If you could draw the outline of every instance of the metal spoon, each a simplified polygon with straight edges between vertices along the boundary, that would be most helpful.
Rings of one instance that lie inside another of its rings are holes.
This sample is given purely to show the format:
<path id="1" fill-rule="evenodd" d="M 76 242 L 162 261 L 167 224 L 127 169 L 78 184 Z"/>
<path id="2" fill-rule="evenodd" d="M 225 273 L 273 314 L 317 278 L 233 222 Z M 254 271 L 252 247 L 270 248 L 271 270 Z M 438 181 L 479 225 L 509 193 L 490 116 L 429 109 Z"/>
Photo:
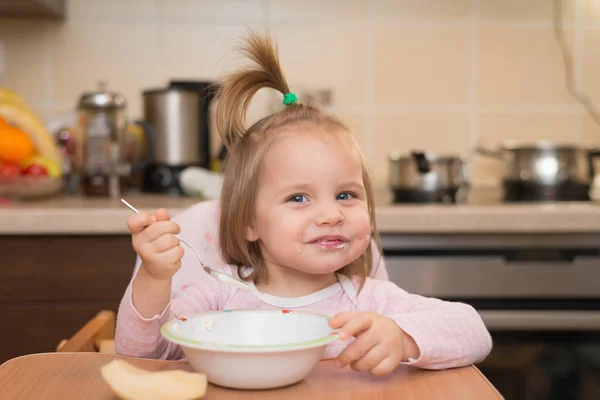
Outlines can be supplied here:
<path id="1" fill-rule="evenodd" d="M 174 235 L 179 239 L 179 241 L 191 249 L 206 272 L 221 282 L 238 288 L 244 289 L 248 289 L 248 284 L 243 281 L 211 268 L 205 265 L 202 261 L 198 252 L 188 243 L 182 239 L 178 235 Z M 137 209 L 123 199 L 121 199 L 121 202 L 134 212 L 139 213 Z"/>

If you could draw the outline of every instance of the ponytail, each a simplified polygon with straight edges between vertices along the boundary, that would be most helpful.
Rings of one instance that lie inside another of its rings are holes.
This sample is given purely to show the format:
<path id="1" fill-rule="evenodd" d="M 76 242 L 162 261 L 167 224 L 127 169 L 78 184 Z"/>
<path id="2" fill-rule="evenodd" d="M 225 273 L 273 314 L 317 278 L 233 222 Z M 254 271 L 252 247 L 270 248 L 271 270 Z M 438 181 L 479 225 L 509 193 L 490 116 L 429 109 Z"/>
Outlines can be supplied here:
<path id="1" fill-rule="evenodd" d="M 277 49 L 268 36 L 263 37 L 251 32 L 245 45 L 241 50 L 253 64 L 230 75 L 224 79 L 220 87 L 216 109 L 216 127 L 226 147 L 230 150 L 237 139 L 246 135 L 244 124 L 248 107 L 253 97 L 260 89 L 269 88 L 279 91 L 288 99 L 294 99 L 295 95 L 290 92 L 288 84 L 282 72 L 279 61 Z"/>

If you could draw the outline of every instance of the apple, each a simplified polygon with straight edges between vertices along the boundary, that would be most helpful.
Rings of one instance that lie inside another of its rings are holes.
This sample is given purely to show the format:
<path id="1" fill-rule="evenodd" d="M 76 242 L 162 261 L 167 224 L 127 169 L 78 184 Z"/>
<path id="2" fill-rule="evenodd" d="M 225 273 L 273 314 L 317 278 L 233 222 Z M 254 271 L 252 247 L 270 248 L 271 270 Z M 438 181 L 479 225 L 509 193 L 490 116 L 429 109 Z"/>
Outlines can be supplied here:
<path id="1" fill-rule="evenodd" d="M 18 164 L 12 163 L 6 163 L 0 167 L 0 177 L 15 177 L 20 175 L 21 174 L 21 170 Z"/>
<path id="2" fill-rule="evenodd" d="M 37 165 L 43 167 L 46 171 L 45 175 L 53 177 L 61 177 L 61 167 L 56 163 L 42 156 L 36 156 L 26 160 L 26 161 L 21 164 L 22 170 L 23 171 L 27 170 L 31 165 Z"/>
<path id="3" fill-rule="evenodd" d="M 31 176 L 47 176 L 49 175 L 48 170 L 46 167 L 40 164 L 30 164 L 30 165 L 23 169 L 22 172 L 24 175 Z"/>

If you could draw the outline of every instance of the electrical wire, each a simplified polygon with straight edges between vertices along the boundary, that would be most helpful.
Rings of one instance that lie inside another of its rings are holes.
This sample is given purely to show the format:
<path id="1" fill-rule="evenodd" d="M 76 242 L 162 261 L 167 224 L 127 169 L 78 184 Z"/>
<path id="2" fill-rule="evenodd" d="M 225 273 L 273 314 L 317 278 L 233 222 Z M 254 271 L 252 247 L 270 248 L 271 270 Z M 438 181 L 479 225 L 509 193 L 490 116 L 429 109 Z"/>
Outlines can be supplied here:
<path id="1" fill-rule="evenodd" d="M 574 75 L 573 58 L 569 51 L 569 47 L 564 36 L 564 31 L 562 21 L 563 0 L 554 0 L 554 9 L 553 22 L 554 34 L 560 48 L 563 57 L 565 72 L 565 81 L 568 92 L 581 104 L 585 107 L 590 116 L 597 125 L 600 126 L 600 116 L 592 100 L 577 88 L 574 79 Z"/>

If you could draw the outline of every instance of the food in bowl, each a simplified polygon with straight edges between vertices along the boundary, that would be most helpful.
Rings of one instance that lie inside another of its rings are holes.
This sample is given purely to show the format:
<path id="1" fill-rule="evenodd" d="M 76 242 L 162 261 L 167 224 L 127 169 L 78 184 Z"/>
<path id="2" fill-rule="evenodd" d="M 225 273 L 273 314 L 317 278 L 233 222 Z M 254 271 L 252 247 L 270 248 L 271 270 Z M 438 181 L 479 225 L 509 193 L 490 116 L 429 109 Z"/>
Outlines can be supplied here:
<path id="1" fill-rule="evenodd" d="M 214 320 L 210 318 L 205 318 L 203 321 L 203 325 L 206 330 L 211 331 L 214 325 Z"/>
<path id="2" fill-rule="evenodd" d="M 184 353 L 192 367 L 199 372 L 206 374 L 209 382 L 226 387 L 240 389 L 265 389 L 286 386 L 301 381 L 318 365 L 327 345 L 337 339 L 329 325 L 327 316 L 303 311 L 246 309 L 244 310 L 227 310 L 203 313 L 172 320 L 162 326 L 161 333 L 166 339 L 181 346 Z"/>

